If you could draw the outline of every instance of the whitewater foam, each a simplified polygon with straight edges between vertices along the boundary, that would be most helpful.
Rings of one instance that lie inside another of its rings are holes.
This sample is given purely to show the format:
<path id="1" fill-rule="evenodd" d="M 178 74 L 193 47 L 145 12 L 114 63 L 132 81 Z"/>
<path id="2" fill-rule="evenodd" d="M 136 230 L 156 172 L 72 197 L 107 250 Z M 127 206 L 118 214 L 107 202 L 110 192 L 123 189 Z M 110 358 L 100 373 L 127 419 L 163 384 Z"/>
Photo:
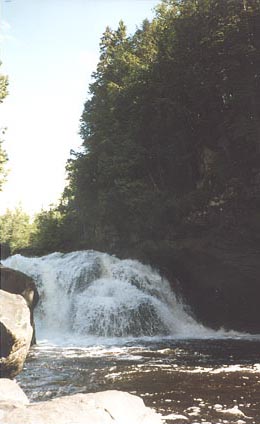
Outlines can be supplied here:
<path id="1" fill-rule="evenodd" d="M 36 310 L 36 322 L 38 333 L 38 338 L 46 338 L 58 343 L 69 343 L 73 340 L 80 344 L 84 343 L 91 344 L 96 337 L 106 340 L 140 338 L 170 337 L 179 338 L 197 338 L 224 337 L 228 334 L 234 337 L 237 333 L 216 332 L 206 328 L 197 322 L 187 311 L 185 307 L 172 290 L 168 281 L 152 268 L 134 260 L 122 260 L 104 253 L 92 251 L 80 251 L 65 254 L 55 253 L 37 258 L 27 258 L 20 255 L 15 255 L 3 261 L 6 266 L 21 271 L 30 276 L 36 281 L 41 300 Z"/>

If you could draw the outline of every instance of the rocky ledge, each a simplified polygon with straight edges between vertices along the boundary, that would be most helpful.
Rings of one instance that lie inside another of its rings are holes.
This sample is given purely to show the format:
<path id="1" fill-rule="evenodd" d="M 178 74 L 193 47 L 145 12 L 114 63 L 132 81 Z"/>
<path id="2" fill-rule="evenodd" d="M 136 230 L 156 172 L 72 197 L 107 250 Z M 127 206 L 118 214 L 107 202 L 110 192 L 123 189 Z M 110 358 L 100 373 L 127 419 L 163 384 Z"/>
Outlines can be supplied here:
<path id="1" fill-rule="evenodd" d="M 151 409 L 145 406 L 141 398 L 128 393 L 114 390 L 96 393 L 80 394 L 58 398 L 49 401 L 30 404 L 26 396 L 17 384 L 13 381 L 4 378 L 0 382 L 0 424 L 48 424 L 50 423 L 61 424 L 162 424 L 162 418 Z"/>

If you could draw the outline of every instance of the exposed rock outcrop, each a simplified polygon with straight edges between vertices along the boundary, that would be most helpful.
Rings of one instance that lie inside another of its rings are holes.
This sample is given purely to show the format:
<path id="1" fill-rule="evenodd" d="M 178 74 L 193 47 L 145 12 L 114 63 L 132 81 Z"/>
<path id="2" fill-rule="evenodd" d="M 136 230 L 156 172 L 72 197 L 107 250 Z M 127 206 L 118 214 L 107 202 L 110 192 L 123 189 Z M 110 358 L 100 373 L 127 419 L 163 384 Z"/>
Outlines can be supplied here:
<path id="1" fill-rule="evenodd" d="M 7 293 L 6 291 L 0 290 L 0 332 L 1 336 L 0 353 L 0 376 L 12 378 L 21 371 L 29 349 L 32 337 L 33 331 L 30 321 L 30 311 L 23 296 Z"/>
<path id="2" fill-rule="evenodd" d="M 20 402 L 18 403 L 25 405 L 29 404 L 29 400 L 26 395 L 17 383 L 13 380 L 12 380 L 4 378 L 0 379 L 0 405 L 4 403 L 3 402 L 11 404 Z M 1 406 L 0 409 L 1 411 Z"/>
<path id="3" fill-rule="evenodd" d="M 39 295 L 35 284 L 33 279 L 19 271 L 14 270 L 0 265 L 0 289 L 10 293 L 17 294 L 23 296 L 30 310 L 30 319 L 33 330 L 32 345 L 36 342 L 35 332 L 35 328 L 33 315 L 33 311 L 39 300 Z"/>
<path id="4" fill-rule="evenodd" d="M 223 327 L 230 329 L 252 333 L 260 333 L 260 218 L 260 213 L 249 204 L 230 202 L 223 204 L 219 199 L 207 209 L 199 211 L 193 214 L 173 240 L 165 240 L 146 253 L 146 259 L 149 258 L 149 262 L 158 267 L 168 278 L 172 283 L 174 290 L 176 290 L 176 277 L 180 283 L 177 288 L 197 319 L 205 325 L 215 328 Z"/>
<path id="5" fill-rule="evenodd" d="M 183 243 L 181 248 L 175 251 L 174 260 L 175 275 L 181 280 L 182 293 L 196 316 L 205 324 L 215 328 L 224 327 L 236 330 L 256 333 L 260 332 L 259 312 L 260 308 L 260 250 L 252 246 L 233 242 L 229 239 L 207 237 L 187 240 L 187 244 Z"/>
<path id="6" fill-rule="evenodd" d="M 85 394 L 79 394 L 57 398 L 49 401 L 26 405 L 26 402 L 19 404 L 11 402 L 2 402 L 0 397 L 0 416 L 1 424 L 47 424 L 51 423 L 60 424 L 148 424 L 162 424 L 162 418 L 151 409 L 146 407 L 141 398 L 128 393 L 113 390 L 104 392 Z"/>
<path id="7" fill-rule="evenodd" d="M 260 174 L 257 170 L 254 181 L 249 184 L 238 179 L 233 179 L 226 182 L 223 191 L 210 195 L 210 190 L 200 198 L 198 191 L 188 198 L 187 204 L 183 203 L 180 216 L 180 225 L 171 233 L 164 235 L 164 239 L 140 248 L 136 253 L 130 250 L 127 254 L 150 263 L 161 271 L 171 281 L 174 290 L 178 289 L 197 319 L 206 325 L 215 328 L 223 327 L 230 329 L 252 333 L 260 333 L 260 321 L 259 317 L 260 305 Z M 203 166 L 206 170 L 202 177 L 209 183 L 213 172 L 217 167 L 216 158 L 212 152 L 206 151 L 204 156 L 205 162 Z M 180 283 L 176 288 L 176 278 Z"/>

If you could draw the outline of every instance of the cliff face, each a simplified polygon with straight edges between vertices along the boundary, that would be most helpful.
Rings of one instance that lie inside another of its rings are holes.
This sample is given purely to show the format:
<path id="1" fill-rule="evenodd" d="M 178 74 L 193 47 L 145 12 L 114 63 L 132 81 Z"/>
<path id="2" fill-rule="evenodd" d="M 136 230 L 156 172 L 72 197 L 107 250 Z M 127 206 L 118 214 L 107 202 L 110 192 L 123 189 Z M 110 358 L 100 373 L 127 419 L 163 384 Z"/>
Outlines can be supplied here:
<path id="1" fill-rule="evenodd" d="M 248 184 L 233 180 L 222 194 L 210 200 L 204 211 L 193 213 L 186 228 L 186 235 L 181 238 L 174 253 L 176 272 L 182 283 L 183 294 L 192 308 L 196 316 L 205 323 L 215 327 L 224 326 L 235 329 L 252 332 L 260 332 L 260 190 L 259 176 L 256 172 L 254 179 Z"/>
<path id="2" fill-rule="evenodd" d="M 196 318 L 204 324 L 215 328 L 224 327 L 230 329 L 255 333 L 260 333 L 260 174 L 256 172 L 254 177 L 249 183 L 242 179 L 234 179 L 225 185 L 225 189 L 211 195 L 210 182 L 213 177 L 211 172 L 212 168 L 208 165 L 204 167 L 205 172 L 201 181 L 201 186 L 207 186 L 208 198 L 201 207 L 195 207 L 197 192 L 194 196 L 195 200 L 182 216 L 181 225 L 171 234 L 165 234 L 165 238 L 156 242 L 151 242 L 127 253 L 147 262 L 158 268 L 172 283 L 174 289 L 179 291 Z"/>
<path id="3" fill-rule="evenodd" d="M 207 238 L 183 240 L 180 248 L 175 250 L 174 255 L 173 266 L 167 268 L 170 272 L 175 274 L 181 283 L 181 292 L 197 318 L 205 324 L 215 328 L 222 327 L 251 332 L 260 332 L 260 251 L 250 244 L 234 243 L 234 240 L 218 239 L 208 236 Z"/>
<path id="4" fill-rule="evenodd" d="M 160 270 L 170 281 L 174 290 L 179 293 L 195 317 L 205 325 L 216 329 L 221 327 L 253 333 L 260 333 L 260 249 L 254 243 L 233 237 L 227 238 L 216 237 L 216 234 L 210 233 L 204 236 L 186 237 L 170 244 L 166 242 L 162 244 L 160 250 L 154 249 L 146 253 L 142 252 L 140 258 L 149 262 Z"/>
<path id="5" fill-rule="evenodd" d="M 260 333 L 260 217 L 257 202 L 236 200 L 228 202 L 224 205 L 212 207 L 208 210 L 192 216 L 182 232 L 172 241 L 165 240 L 159 249 L 155 248 L 145 253 L 147 259 L 165 273 L 176 290 L 176 277 L 179 281 L 178 288 L 197 319 L 205 324 L 214 328 L 224 327 L 241 331 Z"/>

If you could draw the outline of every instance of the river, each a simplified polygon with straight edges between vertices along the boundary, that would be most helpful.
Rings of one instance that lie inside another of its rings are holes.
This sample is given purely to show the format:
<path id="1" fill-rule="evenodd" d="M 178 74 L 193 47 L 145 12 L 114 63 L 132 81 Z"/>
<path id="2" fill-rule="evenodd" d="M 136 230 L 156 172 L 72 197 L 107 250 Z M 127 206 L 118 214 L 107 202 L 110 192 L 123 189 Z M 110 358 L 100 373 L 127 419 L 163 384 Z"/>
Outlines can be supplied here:
<path id="1" fill-rule="evenodd" d="M 66 254 L 56 253 L 39 258 L 27 258 L 17 255 L 3 261 L 5 265 L 24 272 L 36 280 L 41 299 L 36 311 L 37 345 L 31 350 L 23 371 L 17 379 L 31 400 L 35 402 L 69 394 L 93 392 L 110 389 L 124 390 L 142 397 L 146 405 L 154 408 L 164 416 L 166 423 L 215 424 L 227 424 L 260 423 L 260 336 L 206 328 L 196 322 L 189 310 L 173 292 L 168 282 L 153 269 L 134 260 L 121 260 L 103 253 L 91 251 L 83 251 Z"/>

